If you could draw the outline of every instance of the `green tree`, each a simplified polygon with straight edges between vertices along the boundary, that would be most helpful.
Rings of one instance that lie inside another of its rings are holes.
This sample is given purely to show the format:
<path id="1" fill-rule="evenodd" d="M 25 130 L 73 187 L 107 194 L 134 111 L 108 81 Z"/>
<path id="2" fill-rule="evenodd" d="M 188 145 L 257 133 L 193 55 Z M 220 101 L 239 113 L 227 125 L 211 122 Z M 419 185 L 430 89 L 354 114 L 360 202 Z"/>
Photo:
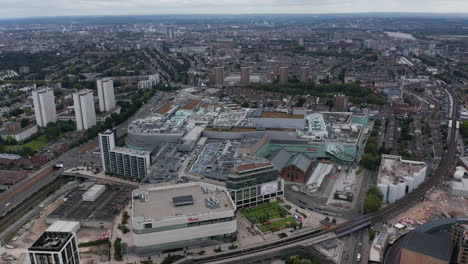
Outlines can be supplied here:
<path id="1" fill-rule="evenodd" d="M 23 128 L 27 126 L 28 124 L 29 126 L 29 119 L 25 118 L 24 118 L 22 119 L 21 120 L 21 127 Z"/>
<path id="2" fill-rule="evenodd" d="M 369 189 L 366 195 L 364 203 L 364 213 L 366 214 L 378 211 L 382 205 L 383 195 L 378 187 L 374 186 L 370 188 Z"/>
<path id="3" fill-rule="evenodd" d="M 381 156 L 379 155 L 374 155 L 370 153 L 366 153 L 361 157 L 360 164 L 367 169 L 374 170 L 378 168 L 380 164 Z"/>

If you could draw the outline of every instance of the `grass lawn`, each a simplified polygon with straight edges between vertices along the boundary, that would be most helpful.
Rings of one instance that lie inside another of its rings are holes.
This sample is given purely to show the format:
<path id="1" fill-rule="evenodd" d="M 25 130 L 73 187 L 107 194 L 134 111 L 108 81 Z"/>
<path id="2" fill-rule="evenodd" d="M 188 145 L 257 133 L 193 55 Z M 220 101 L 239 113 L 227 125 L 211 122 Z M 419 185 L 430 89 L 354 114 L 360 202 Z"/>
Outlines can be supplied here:
<path id="1" fill-rule="evenodd" d="M 262 216 L 266 216 L 269 220 L 279 218 L 281 217 L 281 213 L 280 213 L 282 209 L 280 207 L 278 201 L 276 201 L 271 203 L 260 205 L 255 207 L 247 208 L 241 210 L 241 214 L 247 218 L 251 223 L 253 219 L 258 218 Z"/>
<path id="2" fill-rule="evenodd" d="M 34 140 L 28 142 L 24 144 L 18 145 L 9 145 L 5 146 L 5 150 L 8 151 L 16 151 L 20 150 L 24 147 L 29 147 L 33 150 L 38 150 L 44 148 L 48 143 L 48 141 L 45 135 L 41 135 L 41 136 Z"/>
<path id="3" fill-rule="evenodd" d="M 290 227 L 295 224 L 297 224 L 297 223 L 294 217 L 288 217 L 286 218 L 285 218 L 272 222 L 269 224 L 260 225 L 259 228 L 262 232 L 277 231 Z"/>

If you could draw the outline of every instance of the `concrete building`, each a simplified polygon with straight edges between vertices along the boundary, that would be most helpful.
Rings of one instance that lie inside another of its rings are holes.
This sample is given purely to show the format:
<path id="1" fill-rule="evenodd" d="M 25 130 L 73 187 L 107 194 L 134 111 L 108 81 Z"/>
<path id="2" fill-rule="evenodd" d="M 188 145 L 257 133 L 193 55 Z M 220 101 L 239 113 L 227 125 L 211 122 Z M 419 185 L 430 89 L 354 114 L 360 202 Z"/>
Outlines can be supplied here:
<path id="1" fill-rule="evenodd" d="M 96 115 L 94 103 L 93 90 L 81 90 L 73 94 L 74 108 L 77 127 L 77 130 L 86 130 L 96 125 L 97 121 L 96 120 Z"/>
<path id="2" fill-rule="evenodd" d="M 142 255 L 174 249 L 186 249 L 235 241 L 237 226 L 235 212 L 237 208 L 225 188 L 210 184 L 200 182 L 164 186 L 143 188 L 133 191 L 132 198 L 132 213 L 133 237 L 136 254 Z"/>
<path id="3" fill-rule="evenodd" d="M 37 125 L 41 127 L 45 127 L 49 123 L 55 123 L 57 120 L 57 115 L 56 110 L 55 99 L 53 89 L 45 87 L 34 91 L 32 93 L 33 102 Z"/>
<path id="4" fill-rule="evenodd" d="M 20 142 L 26 140 L 36 133 L 38 132 L 38 126 L 35 124 L 31 124 L 23 128 L 19 128 L 15 129 L 7 128 L 0 130 L 0 136 L 5 140 L 6 140 L 10 137 L 14 138 L 15 140 Z"/>
<path id="5" fill-rule="evenodd" d="M 241 70 L 241 78 L 240 83 L 242 86 L 246 86 L 250 84 L 250 74 L 251 68 L 249 67 L 242 67 Z"/>
<path id="6" fill-rule="evenodd" d="M 383 154 L 378 176 L 378 186 L 383 195 L 383 202 L 388 203 L 392 203 L 400 199 L 415 189 L 425 180 L 427 167 L 425 163 L 416 161 L 404 160 L 399 156 L 389 155 Z"/>
<path id="7" fill-rule="evenodd" d="M 149 89 L 158 84 L 159 84 L 160 80 L 159 75 L 149 75 L 147 80 L 139 81 L 138 84 L 138 89 Z"/>
<path id="8" fill-rule="evenodd" d="M 288 82 L 289 75 L 289 71 L 288 67 L 280 67 L 279 70 L 279 83 L 282 84 L 287 84 Z"/>
<path id="9" fill-rule="evenodd" d="M 169 39 L 174 39 L 175 37 L 175 28 L 173 27 L 166 27 L 166 38 Z"/>
<path id="10" fill-rule="evenodd" d="M 284 180 L 278 177 L 278 172 L 271 162 L 265 162 L 263 163 L 248 163 L 236 166 L 231 174 L 227 177 L 226 185 L 233 200 L 238 208 L 257 205 L 270 202 L 272 198 L 283 196 L 284 190 Z"/>
<path id="11" fill-rule="evenodd" d="M 347 112 L 348 110 L 348 102 L 346 95 L 338 94 L 336 95 L 334 95 L 333 103 L 333 107 L 335 112 Z"/>
<path id="12" fill-rule="evenodd" d="M 215 70 L 215 86 L 220 87 L 224 85 L 224 77 L 225 79 L 224 67 L 216 67 Z"/>
<path id="13" fill-rule="evenodd" d="M 468 225 L 466 224 L 455 224 L 451 229 L 451 239 L 454 244 L 455 245 L 458 252 L 457 258 L 457 262 L 455 263 L 463 264 L 467 264 L 468 262 Z"/>
<path id="14" fill-rule="evenodd" d="M 204 128 L 205 127 L 200 126 L 196 126 L 185 135 L 184 135 L 177 147 L 178 151 L 182 151 L 187 152 L 192 151 L 195 146 L 197 142 L 200 138 L 203 132 Z"/>
<path id="15" fill-rule="evenodd" d="M 310 67 L 301 67 L 300 70 L 300 76 L 299 78 L 300 82 L 304 83 L 308 83 L 309 82 L 310 74 Z"/>
<path id="16" fill-rule="evenodd" d="M 115 140 L 115 129 L 99 134 L 99 138 L 101 150 L 101 157 L 103 166 L 103 170 L 107 173 L 138 180 L 141 180 L 145 178 L 148 172 L 148 168 L 150 164 L 150 151 L 139 151 L 120 147 L 116 147 Z"/>
<path id="17" fill-rule="evenodd" d="M 28 250 L 28 263 L 33 264 L 40 264 L 44 263 L 53 264 L 79 264 L 80 262 L 77 239 L 74 232 L 50 231 L 45 231 L 34 243 Z"/>
<path id="18" fill-rule="evenodd" d="M 97 86 L 99 102 L 99 107 L 101 112 L 106 112 L 111 111 L 114 107 L 115 109 L 115 102 L 114 87 L 113 80 L 110 78 L 106 78 L 98 80 L 97 81 Z"/>
<path id="19" fill-rule="evenodd" d="M 457 166 L 453 178 L 450 182 L 449 187 L 449 193 L 452 195 L 468 197 L 468 174 L 467 170 L 463 167 L 461 166 Z M 460 160 L 466 160 L 463 156 Z"/>

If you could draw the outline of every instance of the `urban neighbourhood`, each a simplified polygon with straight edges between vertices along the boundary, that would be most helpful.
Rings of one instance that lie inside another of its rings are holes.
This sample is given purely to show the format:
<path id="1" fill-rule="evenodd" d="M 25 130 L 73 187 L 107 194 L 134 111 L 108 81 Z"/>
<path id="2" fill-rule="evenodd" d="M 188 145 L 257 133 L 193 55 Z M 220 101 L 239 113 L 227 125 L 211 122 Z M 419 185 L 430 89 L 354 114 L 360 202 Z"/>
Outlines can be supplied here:
<path id="1" fill-rule="evenodd" d="M 468 263 L 468 144 L 468 63 L 468 16 L 413 17 L 409 14 L 339 16 L 317 15 L 164 16 L 47 18 L 0 20 L 0 263 L 62 264 L 75 263 L 351 263 Z"/>

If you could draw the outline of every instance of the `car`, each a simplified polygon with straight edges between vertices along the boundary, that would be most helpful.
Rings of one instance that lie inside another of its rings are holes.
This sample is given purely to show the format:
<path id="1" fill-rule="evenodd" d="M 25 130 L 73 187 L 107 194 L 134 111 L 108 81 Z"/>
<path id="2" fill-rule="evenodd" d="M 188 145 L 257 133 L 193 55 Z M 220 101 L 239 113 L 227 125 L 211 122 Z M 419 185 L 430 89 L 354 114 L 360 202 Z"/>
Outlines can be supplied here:
<path id="1" fill-rule="evenodd" d="M 358 263 L 361 259 L 361 255 L 359 252 L 357 255 L 357 261 Z"/>

